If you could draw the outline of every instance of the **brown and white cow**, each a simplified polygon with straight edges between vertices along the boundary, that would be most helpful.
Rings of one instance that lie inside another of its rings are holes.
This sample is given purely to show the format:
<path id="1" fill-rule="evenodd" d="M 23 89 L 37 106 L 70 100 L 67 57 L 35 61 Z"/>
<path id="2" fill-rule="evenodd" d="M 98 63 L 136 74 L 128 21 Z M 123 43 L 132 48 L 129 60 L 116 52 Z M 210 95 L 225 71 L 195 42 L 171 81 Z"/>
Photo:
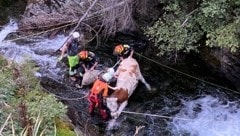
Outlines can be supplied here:
<path id="1" fill-rule="evenodd" d="M 146 86 L 149 91 L 151 88 L 150 86 L 145 80 L 141 73 L 138 62 L 133 58 L 132 57 L 128 57 L 121 62 L 116 72 L 115 73 L 116 78 L 117 76 L 117 80 L 116 87 L 109 87 L 114 90 L 115 90 L 113 94 L 110 97 L 106 98 L 107 107 L 109 108 L 111 112 L 111 116 L 115 119 L 119 117 L 119 116 L 126 106 L 127 106 L 129 97 L 130 97 L 136 88 L 139 80 Z"/>

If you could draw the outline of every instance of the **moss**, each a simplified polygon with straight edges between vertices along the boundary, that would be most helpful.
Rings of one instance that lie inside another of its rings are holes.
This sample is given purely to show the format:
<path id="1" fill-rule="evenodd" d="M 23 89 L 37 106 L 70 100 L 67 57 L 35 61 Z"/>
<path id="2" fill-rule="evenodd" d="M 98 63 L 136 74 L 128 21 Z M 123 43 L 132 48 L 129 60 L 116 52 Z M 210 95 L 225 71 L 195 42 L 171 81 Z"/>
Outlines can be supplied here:
<path id="1" fill-rule="evenodd" d="M 7 61 L 8 60 L 4 59 L 4 57 L 0 55 L 0 66 L 2 67 L 7 65 Z"/>
<path id="2" fill-rule="evenodd" d="M 57 136 L 76 136 L 75 132 L 67 130 L 68 129 L 61 129 L 57 131 Z"/>
<path id="3" fill-rule="evenodd" d="M 72 124 L 69 122 L 63 120 L 59 118 L 56 118 L 55 120 L 57 131 L 57 136 L 76 136 L 76 133 L 74 132 L 74 128 Z"/>

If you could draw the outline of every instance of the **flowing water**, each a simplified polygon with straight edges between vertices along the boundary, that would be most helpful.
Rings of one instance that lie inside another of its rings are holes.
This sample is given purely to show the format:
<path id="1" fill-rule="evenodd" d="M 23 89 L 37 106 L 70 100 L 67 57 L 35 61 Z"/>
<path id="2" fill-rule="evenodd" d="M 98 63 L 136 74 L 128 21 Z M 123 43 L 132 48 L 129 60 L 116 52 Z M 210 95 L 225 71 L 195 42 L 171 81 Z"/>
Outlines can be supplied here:
<path id="1" fill-rule="evenodd" d="M 4 40 L 7 36 L 8 34 L 13 33 L 18 29 L 17 25 L 12 19 L 11 22 L 2 29 L 0 33 L 0 41 L 1 47 L 0 45 L 1 52 L 5 57 L 18 63 L 22 63 L 26 60 L 33 60 L 40 67 L 42 72 L 40 76 L 49 75 L 50 73 L 50 76 L 54 76 L 58 74 L 60 70 L 61 69 L 57 67 L 58 62 L 56 56 L 52 56 L 50 53 L 55 51 L 56 50 L 63 44 L 64 40 L 66 37 L 62 35 L 58 35 L 54 40 L 42 39 L 41 37 L 31 36 L 24 38 L 17 38 L 10 40 Z M 28 42 L 24 44 L 20 44 L 20 45 L 15 42 L 19 39 L 22 40 L 27 39 Z"/>
<path id="2" fill-rule="evenodd" d="M 130 100 L 128 105 L 117 121 L 114 129 L 109 131 L 105 130 L 106 122 L 102 122 L 98 120 L 93 119 L 87 115 L 86 110 L 87 103 L 86 99 L 77 101 L 65 101 L 70 107 L 74 107 L 78 114 L 78 119 L 77 123 L 79 128 L 84 128 L 86 124 L 84 123 L 93 123 L 95 132 L 91 132 L 91 135 L 112 135 L 130 136 L 134 135 L 137 127 L 142 126 L 137 135 L 148 136 L 230 136 L 240 136 L 240 109 L 239 94 L 206 84 L 196 80 L 186 78 L 175 73 L 163 69 L 155 63 L 151 62 L 149 66 L 156 66 L 156 69 L 144 70 L 144 66 L 140 65 L 145 79 L 152 85 L 153 89 L 152 91 L 146 91 L 146 89 L 141 82 Z M 52 40 L 46 39 L 39 37 L 27 37 L 28 41 L 23 44 L 18 44 L 14 41 L 3 40 L 7 37 L 7 35 L 17 30 L 17 24 L 13 21 L 3 27 L 3 28 L 0 32 L 0 53 L 10 60 L 20 63 L 27 59 L 33 60 L 40 69 L 36 76 L 52 79 L 53 82 L 62 80 L 66 71 L 66 67 L 63 67 L 57 60 L 57 55 L 49 55 L 59 48 L 67 38 L 62 35 L 58 35 Z M 68 90 L 68 88 L 56 88 L 60 86 L 49 83 L 49 86 L 53 85 L 52 92 L 63 97 L 78 95 L 79 91 L 75 91 L 57 92 L 61 89 L 64 90 Z M 83 123 L 84 124 L 79 123 L 79 118 L 87 122 Z M 81 92 L 87 93 L 87 88 Z M 60 84 L 63 82 L 56 82 L 56 83 Z"/>

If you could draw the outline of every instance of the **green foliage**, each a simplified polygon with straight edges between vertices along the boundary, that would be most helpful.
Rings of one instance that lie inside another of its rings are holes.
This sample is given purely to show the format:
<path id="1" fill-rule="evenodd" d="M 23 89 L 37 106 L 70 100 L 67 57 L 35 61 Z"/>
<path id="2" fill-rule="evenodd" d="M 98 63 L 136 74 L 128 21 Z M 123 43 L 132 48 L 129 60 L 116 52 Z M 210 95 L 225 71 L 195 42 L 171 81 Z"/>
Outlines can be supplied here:
<path id="1" fill-rule="evenodd" d="M 230 5 L 227 1 L 228 0 L 216 0 L 218 1 L 212 0 L 204 0 L 201 4 L 200 12 L 197 15 L 196 19 L 197 21 L 200 25 L 203 30 L 207 32 L 211 32 L 218 28 L 219 27 L 223 26 L 229 22 L 227 21 L 231 21 L 230 20 L 231 15 L 229 11 Z"/>
<path id="2" fill-rule="evenodd" d="M 151 27 L 147 28 L 147 33 L 146 31 L 147 36 L 151 37 L 151 38 L 160 51 L 158 55 L 164 55 L 164 53 L 169 52 L 176 52 L 180 50 L 184 52 L 189 52 L 192 50 L 196 50 L 197 46 L 192 46 L 192 44 L 196 44 L 203 34 L 200 30 L 195 28 L 192 24 L 184 24 L 179 20 L 172 15 L 164 15 L 164 16 L 161 20 L 157 21 L 153 27 Z M 166 21 L 164 20 L 169 20 L 168 22 L 164 23 Z"/>
<path id="3" fill-rule="evenodd" d="M 10 5 L 10 1 L 12 0 L 0 0 L 0 6 L 7 7 Z"/>
<path id="4" fill-rule="evenodd" d="M 62 114 L 63 116 L 66 110 L 66 107 L 60 102 L 58 102 L 58 101 L 53 95 L 45 94 L 37 90 L 35 90 L 30 92 L 25 96 L 25 102 L 28 108 L 29 113 L 32 118 L 33 116 L 33 120 L 36 120 L 37 115 L 40 113 L 40 115 L 46 119 L 48 121 L 52 120 L 55 117 L 61 117 Z M 52 108 L 49 108 L 50 107 Z"/>
<path id="5" fill-rule="evenodd" d="M 73 128 L 72 124 L 70 124 L 66 122 L 65 121 L 58 118 L 55 119 L 57 130 L 57 136 L 75 136 L 76 135 L 73 129 Z"/>
<path id="6" fill-rule="evenodd" d="M 207 38 L 206 45 L 210 47 L 217 47 L 226 48 L 230 50 L 232 52 L 236 52 L 239 47 L 240 43 L 239 36 L 239 10 L 240 2 L 237 0 L 217 0 L 219 1 L 211 0 L 204 0 L 202 4 L 201 5 L 201 11 L 198 15 L 197 20 L 201 27 L 206 33 L 207 34 Z"/>
<path id="7" fill-rule="evenodd" d="M 39 121 L 39 115 L 42 120 L 41 122 L 41 126 L 39 128 L 40 132 L 44 130 L 43 134 L 46 135 L 54 135 L 54 118 L 57 117 L 61 117 L 64 115 L 65 115 L 66 110 L 66 106 L 65 106 L 60 102 L 52 95 L 51 95 L 41 92 L 37 89 L 30 92 L 25 96 L 24 103 L 26 103 L 26 105 L 28 109 L 29 116 L 30 116 L 33 123 L 35 123 Z"/>
<path id="8" fill-rule="evenodd" d="M 210 32 L 207 36 L 208 39 L 206 43 L 208 46 L 212 47 L 216 46 L 214 47 L 226 48 L 230 49 L 231 52 L 236 52 L 239 47 L 240 39 L 240 32 L 239 28 L 240 24 L 238 19 L 236 22 L 230 23 L 225 26 L 220 27 L 215 30 L 214 32 Z"/>
<path id="9" fill-rule="evenodd" d="M 12 114 L 11 118 L 16 135 L 17 134 L 27 135 L 28 133 L 32 132 L 33 135 L 40 135 L 41 132 L 44 135 L 55 135 L 54 118 L 56 117 L 60 117 L 64 116 L 67 108 L 52 95 L 43 92 L 39 83 L 38 78 L 34 77 L 34 73 L 38 69 L 34 68 L 34 64 L 29 61 L 19 66 L 14 64 L 8 65 L 7 61 L 0 56 L 0 101 L 0 109 L 1 107 L 0 114 L 1 118 L 0 119 L 0 124 L 3 124 L 6 120 L 8 115 Z M 3 135 L 12 135 L 12 125 L 9 121 L 4 128 Z M 28 125 L 24 126 L 23 124 Z M 26 127 L 25 129 L 22 127 Z"/>
<path id="10" fill-rule="evenodd" d="M 207 37 L 206 41 L 206 45 L 210 47 L 216 47 L 227 48 L 234 53 L 239 47 L 239 26 L 240 4 L 239 0 L 204 0 L 202 1 L 198 0 L 193 2 L 177 0 L 160 0 L 165 5 L 164 9 L 165 11 L 159 20 L 155 22 L 153 26 L 151 26 L 144 28 L 144 32 L 159 50 L 158 56 L 170 53 L 198 51 L 199 44 L 204 37 Z"/>

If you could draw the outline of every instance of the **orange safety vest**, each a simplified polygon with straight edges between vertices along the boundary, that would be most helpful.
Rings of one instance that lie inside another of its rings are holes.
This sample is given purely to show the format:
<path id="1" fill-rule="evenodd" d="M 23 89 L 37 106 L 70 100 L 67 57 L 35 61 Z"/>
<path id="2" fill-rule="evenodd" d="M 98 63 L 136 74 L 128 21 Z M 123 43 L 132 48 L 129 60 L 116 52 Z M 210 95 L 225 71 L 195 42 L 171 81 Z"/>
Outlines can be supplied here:
<path id="1" fill-rule="evenodd" d="M 93 94 L 97 95 L 98 94 L 103 90 L 103 95 L 101 96 L 106 97 L 108 94 L 108 87 L 107 83 L 104 82 L 98 79 L 94 82 L 94 84 L 90 92 Z"/>
<path id="2" fill-rule="evenodd" d="M 100 101 L 100 99 L 99 97 L 98 99 L 99 95 L 97 95 L 103 91 L 102 96 L 105 97 L 108 95 L 108 87 L 107 83 L 104 82 L 98 79 L 94 82 L 94 84 L 91 90 L 90 91 L 90 95 L 88 97 L 89 100 L 96 103 L 96 107 L 97 107 Z"/>

